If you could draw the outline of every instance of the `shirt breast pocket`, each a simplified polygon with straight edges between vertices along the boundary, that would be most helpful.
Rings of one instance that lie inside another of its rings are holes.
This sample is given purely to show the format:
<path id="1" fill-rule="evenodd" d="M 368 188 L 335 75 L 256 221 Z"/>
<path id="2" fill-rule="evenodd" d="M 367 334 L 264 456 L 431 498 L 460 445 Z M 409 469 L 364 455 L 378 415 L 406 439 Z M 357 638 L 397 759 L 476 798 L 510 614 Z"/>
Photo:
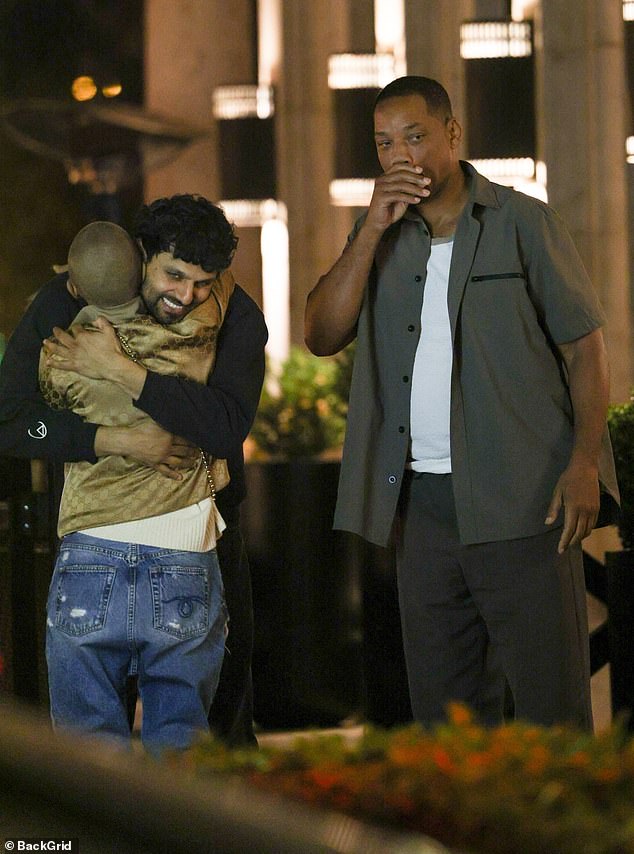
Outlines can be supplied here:
<path id="1" fill-rule="evenodd" d="M 498 272 L 478 272 L 471 275 L 462 301 L 463 322 L 471 325 L 481 333 L 500 335 L 503 329 L 510 335 L 524 334 L 525 329 L 534 325 L 536 312 L 531 296 L 527 278 L 523 271 L 517 269 Z"/>
<path id="2" fill-rule="evenodd" d="M 471 276 L 471 282 L 478 282 L 493 281 L 504 280 L 512 280 L 517 279 L 524 280 L 525 276 L 523 272 L 507 272 L 505 273 L 495 273 L 475 275 Z"/>

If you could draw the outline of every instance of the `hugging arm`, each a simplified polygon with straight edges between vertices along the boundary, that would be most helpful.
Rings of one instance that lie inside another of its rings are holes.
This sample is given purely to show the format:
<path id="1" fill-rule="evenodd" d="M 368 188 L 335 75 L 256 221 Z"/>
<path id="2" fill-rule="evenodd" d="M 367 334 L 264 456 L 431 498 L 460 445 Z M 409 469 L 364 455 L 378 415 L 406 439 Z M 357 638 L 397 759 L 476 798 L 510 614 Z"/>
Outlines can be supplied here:
<path id="1" fill-rule="evenodd" d="M 230 300 L 228 310 L 219 334 L 215 366 L 206 385 L 175 376 L 160 375 L 148 370 L 142 391 L 135 404 L 168 430 L 181 436 L 218 458 L 233 457 L 240 449 L 251 427 L 259 401 L 265 371 L 264 348 L 267 338 L 267 331 L 261 311 L 240 287 L 236 288 Z"/>
<path id="2" fill-rule="evenodd" d="M 43 340 L 51 335 L 54 327 L 67 328 L 83 305 L 69 294 L 66 288 L 66 275 L 60 275 L 43 287 L 37 294 L 10 338 L 0 368 L 0 454 L 12 457 L 46 459 L 52 462 L 96 461 L 97 457 L 107 454 L 118 454 L 132 457 L 140 462 L 157 467 L 167 476 L 179 477 L 174 468 L 191 465 L 190 460 L 183 460 L 182 442 L 153 422 L 133 428 L 103 427 L 83 421 L 81 417 L 69 410 L 55 410 L 48 406 L 40 390 L 38 380 L 40 352 Z"/>

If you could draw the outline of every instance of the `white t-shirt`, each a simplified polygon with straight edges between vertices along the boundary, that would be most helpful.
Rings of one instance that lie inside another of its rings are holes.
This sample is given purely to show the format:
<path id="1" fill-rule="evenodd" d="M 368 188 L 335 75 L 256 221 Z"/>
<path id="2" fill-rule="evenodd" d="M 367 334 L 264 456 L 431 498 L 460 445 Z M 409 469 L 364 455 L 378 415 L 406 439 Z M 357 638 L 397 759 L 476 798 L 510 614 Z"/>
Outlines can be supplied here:
<path id="1" fill-rule="evenodd" d="M 432 239 L 431 252 L 428 264 L 421 316 L 421 333 L 415 357 L 410 401 L 411 467 L 414 471 L 442 474 L 451 472 L 450 423 L 450 394 L 453 357 L 451 333 L 447 302 L 448 283 L 453 244 L 453 237 Z"/>

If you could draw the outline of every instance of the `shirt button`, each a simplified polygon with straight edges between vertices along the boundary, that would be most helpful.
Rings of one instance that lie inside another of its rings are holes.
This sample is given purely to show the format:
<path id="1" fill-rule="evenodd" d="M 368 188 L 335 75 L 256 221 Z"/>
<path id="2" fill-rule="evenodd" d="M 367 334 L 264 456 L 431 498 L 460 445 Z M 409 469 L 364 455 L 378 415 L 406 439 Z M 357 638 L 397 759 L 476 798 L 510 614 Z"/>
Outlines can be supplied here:
<path id="1" fill-rule="evenodd" d="M 400 427 L 399 425 L 398 432 L 401 433 L 401 434 L 405 432 L 405 427 L 401 425 Z"/>
<path id="2" fill-rule="evenodd" d="M 409 324 L 407 328 L 409 332 L 413 332 L 415 330 L 415 326 L 413 324 Z"/>
<path id="3" fill-rule="evenodd" d="M 405 383 L 407 383 L 409 381 L 409 377 L 405 375 L 405 376 L 402 377 L 402 381 Z"/>
<path id="4" fill-rule="evenodd" d="M 390 475 L 388 478 L 388 482 L 391 484 L 395 484 L 397 481 L 397 477 L 394 475 Z"/>
<path id="5" fill-rule="evenodd" d="M 420 282 L 422 281 L 422 277 L 421 275 L 417 275 L 414 277 L 416 282 Z"/>

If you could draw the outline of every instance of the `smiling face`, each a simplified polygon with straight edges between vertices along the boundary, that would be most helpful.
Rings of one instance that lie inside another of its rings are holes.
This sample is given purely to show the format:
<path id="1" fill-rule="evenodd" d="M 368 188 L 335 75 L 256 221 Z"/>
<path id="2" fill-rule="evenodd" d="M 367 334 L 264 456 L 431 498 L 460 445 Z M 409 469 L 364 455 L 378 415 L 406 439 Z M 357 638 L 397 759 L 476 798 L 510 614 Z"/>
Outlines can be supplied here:
<path id="1" fill-rule="evenodd" d="M 200 266 L 175 258 L 170 252 L 160 252 L 148 262 L 146 274 L 140 291 L 149 313 L 159 322 L 168 325 L 182 319 L 195 308 L 209 298 L 214 283 L 220 273 L 204 271 Z"/>
<path id="2" fill-rule="evenodd" d="M 422 167 L 424 175 L 431 178 L 430 196 L 423 200 L 423 204 L 440 194 L 451 176 L 459 169 L 458 148 L 461 135 L 461 127 L 454 117 L 429 112 L 426 99 L 417 93 L 390 97 L 377 103 L 374 116 L 375 142 L 380 163 L 384 173 L 403 164 Z"/>

